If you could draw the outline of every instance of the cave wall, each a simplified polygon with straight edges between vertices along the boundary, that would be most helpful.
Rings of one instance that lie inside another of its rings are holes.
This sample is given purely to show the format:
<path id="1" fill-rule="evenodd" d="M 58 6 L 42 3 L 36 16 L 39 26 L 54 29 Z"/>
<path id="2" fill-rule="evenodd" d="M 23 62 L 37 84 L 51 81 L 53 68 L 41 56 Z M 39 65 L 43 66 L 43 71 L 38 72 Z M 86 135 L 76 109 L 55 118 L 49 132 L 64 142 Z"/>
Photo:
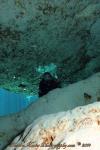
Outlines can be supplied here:
<path id="1" fill-rule="evenodd" d="M 36 70 L 40 65 L 43 66 L 48 64 L 53 63 L 57 65 L 57 73 L 60 80 L 66 83 L 71 83 L 85 78 L 96 72 L 100 71 L 100 27 L 100 2 L 97 0 L 62 0 L 56 1 L 58 0 L 32 0 L 1 0 L 0 3 L 0 86 L 12 91 L 24 92 L 29 93 L 36 93 L 37 89 L 39 74 Z M 19 88 L 20 83 L 24 84 L 26 88 Z"/>

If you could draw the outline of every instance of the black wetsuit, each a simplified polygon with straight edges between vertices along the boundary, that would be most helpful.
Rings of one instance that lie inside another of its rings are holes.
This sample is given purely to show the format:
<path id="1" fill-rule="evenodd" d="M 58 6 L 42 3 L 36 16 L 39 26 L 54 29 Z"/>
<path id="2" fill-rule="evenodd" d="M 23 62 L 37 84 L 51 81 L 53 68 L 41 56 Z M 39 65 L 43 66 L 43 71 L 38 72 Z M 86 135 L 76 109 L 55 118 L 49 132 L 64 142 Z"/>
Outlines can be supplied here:
<path id="1" fill-rule="evenodd" d="M 50 91 L 57 88 L 61 88 L 60 83 L 59 81 L 54 78 L 55 79 L 47 80 L 42 79 L 39 84 L 39 97 L 40 97 L 46 94 Z"/>

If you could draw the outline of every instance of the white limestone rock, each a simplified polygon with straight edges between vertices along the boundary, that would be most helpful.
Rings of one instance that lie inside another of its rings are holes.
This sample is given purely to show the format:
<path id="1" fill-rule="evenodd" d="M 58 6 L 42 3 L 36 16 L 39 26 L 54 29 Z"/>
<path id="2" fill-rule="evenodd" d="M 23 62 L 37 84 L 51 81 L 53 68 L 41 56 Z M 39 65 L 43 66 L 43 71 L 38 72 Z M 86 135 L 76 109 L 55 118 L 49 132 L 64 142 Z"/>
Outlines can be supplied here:
<path id="1" fill-rule="evenodd" d="M 7 150 L 37 150 L 48 150 L 55 149 L 78 150 L 99 150 L 100 146 L 100 102 L 97 102 L 86 106 L 78 107 L 70 111 L 64 112 L 54 113 L 56 114 L 45 115 L 41 117 L 36 120 L 30 125 L 27 127 L 23 134 L 19 135 L 6 149 Z"/>
<path id="2" fill-rule="evenodd" d="M 60 112 L 68 111 L 69 117 L 70 122 L 73 120 L 73 113 L 70 118 L 70 113 L 73 111 L 69 111 L 67 110 L 71 110 L 79 106 L 81 106 L 89 104 L 97 101 L 98 103 L 100 100 L 100 73 L 98 73 L 85 80 L 72 84 L 67 87 L 61 89 L 57 89 L 53 91 L 52 91 L 38 100 L 38 101 L 33 103 L 26 109 L 16 114 L 10 115 L 12 116 L 0 117 L 0 150 L 4 150 L 5 146 L 6 148 L 12 140 L 13 139 L 19 134 L 29 125 L 35 120 L 40 117 L 44 115 L 45 115 L 57 113 Z M 48 116 L 45 116 L 45 119 L 42 120 L 48 120 L 47 122 L 46 121 L 45 126 L 49 126 L 49 122 L 53 124 L 57 123 L 56 122 L 56 120 L 53 120 L 51 115 L 50 115 L 49 118 L 49 121 L 48 118 Z M 78 116 L 76 111 L 76 115 L 74 111 L 74 116 L 76 116 L 80 117 L 81 114 L 79 112 Z M 58 138 L 59 140 L 59 137 L 63 137 L 64 132 L 58 136 Z M 74 124 L 70 123 L 69 126 L 71 127 Z M 63 116 L 62 112 L 59 116 Z M 54 116 L 56 117 L 57 115 L 55 114 Z M 51 116 L 51 119 L 50 121 L 50 117 Z M 67 117 L 68 119 L 68 114 Z"/>

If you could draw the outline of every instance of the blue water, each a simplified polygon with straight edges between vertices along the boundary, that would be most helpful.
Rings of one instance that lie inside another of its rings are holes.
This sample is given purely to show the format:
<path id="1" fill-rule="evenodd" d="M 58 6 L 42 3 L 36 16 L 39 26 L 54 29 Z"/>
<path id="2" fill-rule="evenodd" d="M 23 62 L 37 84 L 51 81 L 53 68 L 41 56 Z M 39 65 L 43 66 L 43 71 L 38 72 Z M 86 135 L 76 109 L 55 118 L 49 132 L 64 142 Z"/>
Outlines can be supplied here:
<path id="1" fill-rule="evenodd" d="M 0 116 L 2 116 L 18 112 L 25 108 L 31 103 L 34 101 L 35 101 L 39 98 L 36 96 L 25 96 L 27 95 L 13 93 L 3 89 L 0 89 Z"/>

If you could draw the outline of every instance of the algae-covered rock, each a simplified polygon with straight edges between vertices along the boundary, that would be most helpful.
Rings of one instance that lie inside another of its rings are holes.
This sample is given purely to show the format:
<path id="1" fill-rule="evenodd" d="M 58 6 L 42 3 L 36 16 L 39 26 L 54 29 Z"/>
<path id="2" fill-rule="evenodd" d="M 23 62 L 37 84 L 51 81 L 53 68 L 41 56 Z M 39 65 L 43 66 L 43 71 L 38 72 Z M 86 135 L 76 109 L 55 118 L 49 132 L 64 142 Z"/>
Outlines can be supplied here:
<path id="1" fill-rule="evenodd" d="M 51 0 L 36 0 L 32 1 L 22 0 L 5 0 L 7 1 L 2 0 L 0 3 L 0 86 L 9 90 L 18 92 L 31 93 L 37 93 L 37 87 L 39 80 L 39 74 L 36 69 L 40 66 L 50 65 L 52 63 L 57 66 L 57 73 L 61 81 L 68 84 L 85 78 L 96 72 L 100 71 L 100 32 L 99 28 L 100 24 L 100 2 L 97 0 L 93 1 L 89 0 L 80 1 L 82 0 L 61 0 L 57 1 Z M 23 82 L 26 84 L 26 88 L 21 88 L 17 86 Z"/>

